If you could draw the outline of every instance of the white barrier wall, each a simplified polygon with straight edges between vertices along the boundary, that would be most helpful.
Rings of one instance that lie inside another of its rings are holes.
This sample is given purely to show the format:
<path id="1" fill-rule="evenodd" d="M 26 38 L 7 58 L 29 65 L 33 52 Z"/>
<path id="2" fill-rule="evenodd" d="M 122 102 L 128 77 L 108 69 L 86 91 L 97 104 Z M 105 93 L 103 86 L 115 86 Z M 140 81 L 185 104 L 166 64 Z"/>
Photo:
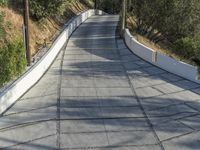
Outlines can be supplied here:
<path id="1" fill-rule="evenodd" d="M 167 71 L 180 76 L 187 79 L 197 83 L 200 83 L 200 80 L 197 80 L 197 77 L 198 71 L 197 67 L 190 65 L 180 61 L 174 59 L 158 52 L 156 52 L 150 48 L 149 48 L 142 44 L 137 41 L 130 33 L 128 29 L 125 30 L 124 39 L 126 44 L 131 51 L 138 56 L 147 61 Z M 154 54 L 157 53 L 157 55 Z"/>
<path id="2" fill-rule="evenodd" d="M 17 100 L 29 89 L 40 79 L 49 67 L 54 60 L 61 49 L 62 48 L 69 37 L 78 26 L 90 17 L 95 14 L 95 10 L 89 10 L 84 12 L 78 16 L 72 19 L 66 24 L 66 28 L 63 31 L 59 36 L 50 49 L 42 58 L 40 61 L 39 61 L 30 69 L 22 76 L 0 94 L 0 114 L 2 113 L 8 108 Z M 100 15 L 104 13 L 103 12 L 98 10 L 96 14 Z"/>

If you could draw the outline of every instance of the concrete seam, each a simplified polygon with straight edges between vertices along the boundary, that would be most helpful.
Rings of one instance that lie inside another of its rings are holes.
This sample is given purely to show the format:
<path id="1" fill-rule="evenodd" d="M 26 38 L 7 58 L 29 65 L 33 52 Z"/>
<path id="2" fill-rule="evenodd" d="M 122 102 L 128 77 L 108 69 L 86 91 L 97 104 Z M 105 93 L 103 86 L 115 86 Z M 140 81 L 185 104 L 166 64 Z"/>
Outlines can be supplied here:
<path id="1" fill-rule="evenodd" d="M 124 72 L 125 72 L 130 85 L 131 89 L 133 93 L 136 97 L 136 98 L 141 109 L 145 118 L 151 129 L 153 133 L 155 138 L 159 145 L 162 150 L 166 150 L 165 149 L 160 140 L 155 130 L 154 129 L 152 124 L 145 111 L 140 101 L 140 98 L 138 97 L 136 92 L 131 82 L 131 80 L 129 76 L 126 71 L 126 69 L 123 63 L 122 62 L 123 69 L 124 67 Z M 115 43 L 117 48 L 117 51 L 119 55 L 121 61 L 121 56 L 119 52 L 118 47 L 117 39 L 115 39 Z"/>

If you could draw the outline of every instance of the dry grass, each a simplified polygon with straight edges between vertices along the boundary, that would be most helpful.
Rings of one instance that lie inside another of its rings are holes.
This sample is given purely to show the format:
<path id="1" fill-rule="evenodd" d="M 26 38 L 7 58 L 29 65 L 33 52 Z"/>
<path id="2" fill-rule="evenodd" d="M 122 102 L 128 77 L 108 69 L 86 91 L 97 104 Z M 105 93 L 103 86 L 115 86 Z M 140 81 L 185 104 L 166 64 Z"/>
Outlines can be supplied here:
<path id="1" fill-rule="evenodd" d="M 51 18 L 45 19 L 39 22 L 35 22 L 31 20 L 30 21 L 30 42 L 31 54 L 34 55 L 37 53 L 39 48 L 43 46 L 46 42 L 48 43 L 52 41 L 52 40 L 55 36 L 55 33 L 59 32 L 62 28 L 63 24 L 73 16 L 85 10 L 87 8 L 82 3 L 76 2 L 72 2 L 66 9 L 66 13 L 61 17 L 57 17 L 53 19 Z M 6 7 L 2 8 L 3 7 L 0 7 L 0 11 L 4 14 L 5 25 L 6 35 L 6 39 L 11 42 L 14 38 L 18 37 L 22 38 L 22 32 L 23 18 L 22 14 L 20 14 L 13 10 Z"/>
<path id="2" fill-rule="evenodd" d="M 12 10 L 7 8 L 4 8 L 0 7 L 0 11 L 4 16 L 4 21 L 5 19 L 4 26 L 7 34 L 6 35 L 6 39 L 9 41 L 11 41 L 13 37 L 14 38 L 18 36 L 22 36 L 22 27 L 23 19 L 20 14 L 18 14 Z"/>

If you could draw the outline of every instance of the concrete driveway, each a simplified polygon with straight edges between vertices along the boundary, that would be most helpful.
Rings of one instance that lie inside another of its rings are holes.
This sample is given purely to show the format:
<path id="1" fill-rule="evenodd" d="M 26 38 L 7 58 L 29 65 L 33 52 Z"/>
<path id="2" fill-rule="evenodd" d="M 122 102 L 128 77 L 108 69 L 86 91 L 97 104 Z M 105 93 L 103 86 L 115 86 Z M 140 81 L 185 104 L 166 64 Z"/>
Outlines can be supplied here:
<path id="1" fill-rule="evenodd" d="M 57 58 L 43 78 L 0 118 L 0 149 L 39 150 L 64 149 L 69 150 L 84 150 L 88 149 L 101 150 L 200 150 L 200 85 L 189 81 L 169 73 L 148 63 L 131 53 L 126 47 L 121 39 L 115 35 L 115 32 L 118 21 L 118 16 L 108 15 L 106 16 L 93 16 L 80 26 L 74 33 L 68 42 L 67 47 L 63 48 Z"/>

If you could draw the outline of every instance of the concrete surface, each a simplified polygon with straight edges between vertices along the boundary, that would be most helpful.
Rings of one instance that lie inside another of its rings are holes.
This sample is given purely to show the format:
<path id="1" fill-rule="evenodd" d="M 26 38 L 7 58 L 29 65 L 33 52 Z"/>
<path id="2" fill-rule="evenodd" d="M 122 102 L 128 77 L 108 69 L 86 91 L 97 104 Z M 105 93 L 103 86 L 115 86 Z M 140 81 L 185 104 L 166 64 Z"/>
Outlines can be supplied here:
<path id="1" fill-rule="evenodd" d="M 0 88 L 0 114 L 4 113 L 8 108 L 9 108 L 20 98 L 34 85 L 38 82 L 41 77 L 43 76 L 54 61 L 57 56 L 64 45 L 69 38 L 72 33 L 76 30 L 78 26 L 88 19 L 90 17 L 96 14 L 102 14 L 103 12 L 99 10 L 96 11 L 92 9 L 90 9 L 86 11 L 77 16 L 73 17 L 66 23 L 64 28 L 61 32 L 60 34 L 53 43 L 50 49 L 39 58 L 35 58 L 39 60 L 34 63 L 29 69 L 17 79 L 7 86 L 1 90 Z"/>
<path id="2" fill-rule="evenodd" d="M 108 16 L 94 16 L 89 19 L 74 32 L 68 43 L 67 48 L 63 49 L 51 67 L 42 79 L 0 118 L 0 149 L 39 150 L 63 149 L 70 150 L 84 150 L 88 149 L 101 150 L 199 150 L 200 144 L 200 85 L 189 81 L 169 73 L 146 62 L 134 55 L 127 49 L 122 40 L 115 36 L 115 31 L 118 20 L 118 16 Z"/>

